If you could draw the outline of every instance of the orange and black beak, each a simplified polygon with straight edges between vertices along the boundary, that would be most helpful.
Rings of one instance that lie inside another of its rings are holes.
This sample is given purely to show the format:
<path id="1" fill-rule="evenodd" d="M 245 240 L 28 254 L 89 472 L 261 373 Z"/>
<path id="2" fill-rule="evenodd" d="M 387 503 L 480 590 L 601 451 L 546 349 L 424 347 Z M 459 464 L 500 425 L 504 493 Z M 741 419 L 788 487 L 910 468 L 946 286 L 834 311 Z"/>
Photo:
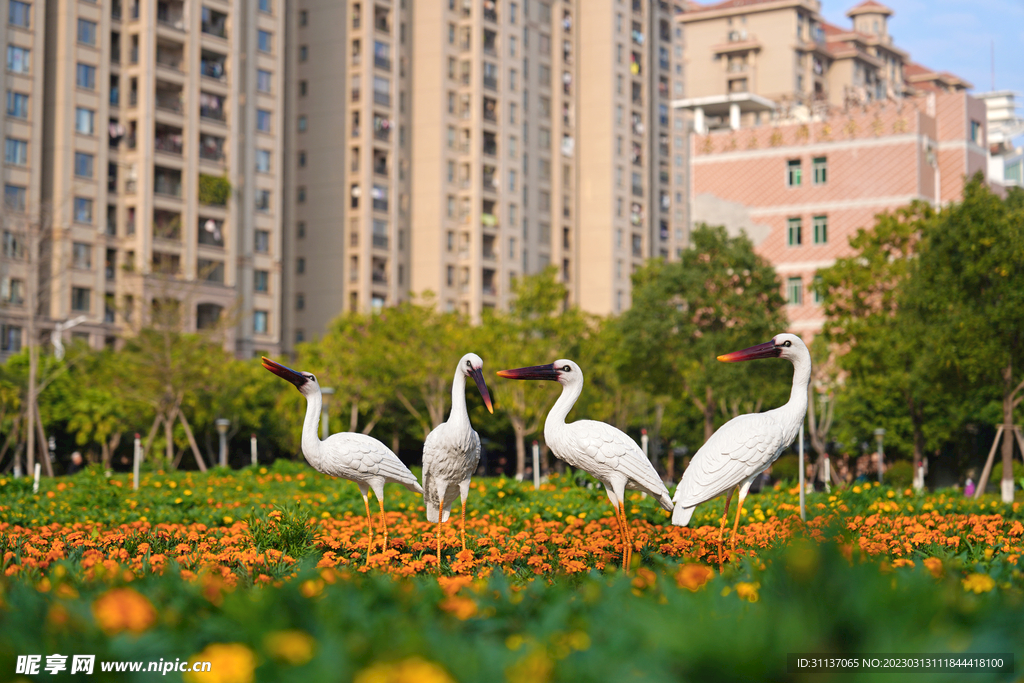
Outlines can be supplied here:
<path id="1" fill-rule="evenodd" d="M 493 415 L 493 407 L 491 399 L 482 374 L 482 368 L 474 368 L 470 373 L 474 380 L 478 389 L 489 412 Z"/>
<path id="2" fill-rule="evenodd" d="M 543 365 L 526 367 L 515 369 L 498 371 L 498 376 L 505 378 L 524 380 L 543 380 L 558 381 L 559 375 L 554 363 Z"/>
<path id="3" fill-rule="evenodd" d="M 768 358 L 776 358 L 780 356 L 782 351 L 781 347 L 777 347 L 773 340 L 765 343 L 760 344 L 738 351 L 718 356 L 717 360 L 729 363 Z"/>
<path id="4" fill-rule="evenodd" d="M 298 372 L 265 357 L 262 357 L 262 363 L 263 367 L 278 376 L 292 383 L 299 389 L 308 381 L 307 378 Z"/>

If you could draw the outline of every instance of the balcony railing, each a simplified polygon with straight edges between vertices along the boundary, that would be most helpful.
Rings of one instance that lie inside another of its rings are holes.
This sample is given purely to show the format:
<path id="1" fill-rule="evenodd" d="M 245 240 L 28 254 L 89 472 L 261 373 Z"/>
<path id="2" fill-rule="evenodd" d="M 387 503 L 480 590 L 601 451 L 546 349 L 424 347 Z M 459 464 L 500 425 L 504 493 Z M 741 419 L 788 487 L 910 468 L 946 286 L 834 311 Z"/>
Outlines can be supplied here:
<path id="1" fill-rule="evenodd" d="M 375 55 L 374 60 L 374 65 L 379 68 L 386 70 L 391 70 L 391 62 L 390 58 L 377 55 Z"/>
<path id="2" fill-rule="evenodd" d="M 493 90 L 498 90 L 498 78 L 495 76 L 491 76 L 485 75 L 483 78 L 484 87 Z"/>
<path id="3" fill-rule="evenodd" d="M 156 91 L 156 108 L 177 113 L 182 113 L 183 109 L 183 101 L 182 96 L 179 92 Z M 135 105 L 135 91 L 132 94 L 132 104 Z"/>
<path id="4" fill-rule="evenodd" d="M 182 155 L 182 139 L 180 134 L 175 135 L 170 134 L 168 135 L 156 135 L 154 142 L 154 147 L 155 151 L 167 153 L 175 155 Z"/>
<path id="5" fill-rule="evenodd" d="M 382 212 L 387 212 L 389 207 L 389 202 L 387 198 L 374 198 L 372 201 L 372 206 L 374 210 Z"/>
<path id="6" fill-rule="evenodd" d="M 388 235 L 384 234 L 373 234 L 372 244 L 376 248 L 380 248 L 387 249 L 389 245 L 389 239 Z"/>
<path id="7" fill-rule="evenodd" d="M 374 102 L 383 106 L 389 106 L 391 102 L 390 94 L 388 92 L 374 91 Z"/>
<path id="8" fill-rule="evenodd" d="M 224 62 L 219 60 L 215 60 L 201 59 L 201 75 L 208 78 L 222 81 L 226 80 L 226 68 Z"/>

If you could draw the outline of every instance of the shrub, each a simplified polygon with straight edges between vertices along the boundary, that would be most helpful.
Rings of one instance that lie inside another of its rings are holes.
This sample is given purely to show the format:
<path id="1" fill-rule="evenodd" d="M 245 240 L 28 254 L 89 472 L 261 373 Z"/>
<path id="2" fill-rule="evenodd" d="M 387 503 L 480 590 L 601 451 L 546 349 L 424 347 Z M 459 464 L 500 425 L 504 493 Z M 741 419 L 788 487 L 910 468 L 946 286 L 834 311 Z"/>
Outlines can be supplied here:
<path id="1" fill-rule="evenodd" d="M 199 200 L 202 204 L 222 206 L 226 204 L 232 190 L 231 185 L 226 176 L 219 177 L 203 174 L 199 174 Z"/>
<path id="2" fill-rule="evenodd" d="M 902 460 L 891 462 L 884 476 L 884 483 L 894 487 L 901 488 L 911 486 L 913 482 L 913 465 L 910 461 Z"/>
<path id="3" fill-rule="evenodd" d="M 772 465 L 771 477 L 773 481 L 797 481 L 799 477 L 799 463 L 797 455 L 785 455 L 776 460 Z M 809 455 L 805 452 L 805 458 Z"/>
<path id="4" fill-rule="evenodd" d="M 1003 464 L 1000 457 L 994 465 L 990 475 L 989 483 L 998 486 L 1003 474 Z M 1024 463 L 1014 459 L 1012 463 L 1012 477 L 1014 481 L 1019 483 L 1024 476 Z"/>

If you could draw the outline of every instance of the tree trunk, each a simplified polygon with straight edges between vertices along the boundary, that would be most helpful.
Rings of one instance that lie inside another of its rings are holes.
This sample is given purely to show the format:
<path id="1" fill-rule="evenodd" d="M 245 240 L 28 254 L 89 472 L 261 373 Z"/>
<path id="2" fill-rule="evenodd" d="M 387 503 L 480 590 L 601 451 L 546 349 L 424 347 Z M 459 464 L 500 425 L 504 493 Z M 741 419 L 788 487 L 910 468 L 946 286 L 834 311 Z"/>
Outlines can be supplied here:
<path id="1" fill-rule="evenodd" d="M 349 431 L 353 433 L 357 431 L 358 423 L 358 418 L 359 410 L 357 401 L 353 400 L 351 407 L 350 418 L 350 427 Z"/>
<path id="2" fill-rule="evenodd" d="M 400 439 L 398 430 L 394 429 L 392 433 L 392 437 L 391 450 L 397 455 L 399 451 L 400 445 Z"/>
<path id="3" fill-rule="evenodd" d="M 175 415 L 178 412 L 175 408 L 164 422 L 164 433 L 166 442 L 165 447 L 165 455 L 166 465 L 168 469 L 174 469 L 174 459 L 173 422 Z"/>
<path id="4" fill-rule="evenodd" d="M 665 408 L 665 402 L 660 400 L 655 403 L 655 417 L 650 436 L 649 449 L 649 456 L 651 462 L 657 471 L 660 457 L 660 447 L 661 443 L 660 434 L 660 430 L 662 426 Z"/>
<path id="5" fill-rule="evenodd" d="M 34 334 L 34 329 L 31 322 L 29 322 L 29 375 L 27 391 L 26 412 L 26 476 L 34 476 L 35 454 L 35 442 L 36 432 L 35 428 L 36 418 L 35 412 L 36 400 L 36 390 L 38 355 L 38 351 L 32 338 Z M 27 321 L 32 321 L 34 317 L 31 311 Z"/>
<path id="6" fill-rule="evenodd" d="M 179 408 L 177 415 L 184 429 L 190 446 L 199 469 L 203 472 L 207 472 L 207 467 L 199 449 L 188 421 L 184 413 Z"/>
<path id="7" fill-rule="evenodd" d="M 104 452 L 104 459 L 102 465 L 104 470 L 110 469 L 113 454 L 118 447 L 122 436 L 122 432 L 117 432 L 112 437 L 109 442 L 104 442 L 105 449 Z"/>
<path id="8" fill-rule="evenodd" d="M 164 419 L 164 415 L 158 410 L 153 423 L 147 435 L 143 451 L 143 457 L 151 452 L 152 444 L 159 426 Z"/>
<path id="9" fill-rule="evenodd" d="M 1014 436 L 1013 412 L 1016 392 L 1013 387 L 1013 368 L 1012 357 L 1003 371 L 1004 384 L 1003 401 L 1003 430 L 1002 457 L 1003 469 L 1001 486 L 1002 502 L 1007 503 L 1013 503 L 1013 475 L 1012 471 Z"/>
<path id="10" fill-rule="evenodd" d="M 706 388 L 706 396 L 703 409 L 704 419 L 704 438 L 705 442 L 710 439 L 714 432 L 714 410 L 713 389 L 710 384 Z"/>
<path id="11" fill-rule="evenodd" d="M 511 421 L 514 431 L 516 442 L 516 478 L 520 480 L 524 477 L 526 456 L 525 445 L 525 424 L 523 420 L 513 417 Z"/>
<path id="12" fill-rule="evenodd" d="M 38 403 L 35 407 L 36 419 L 36 424 L 42 448 L 41 457 L 44 466 L 44 470 L 49 477 L 54 477 L 53 469 L 48 446 L 48 441 L 39 414 Z"/>

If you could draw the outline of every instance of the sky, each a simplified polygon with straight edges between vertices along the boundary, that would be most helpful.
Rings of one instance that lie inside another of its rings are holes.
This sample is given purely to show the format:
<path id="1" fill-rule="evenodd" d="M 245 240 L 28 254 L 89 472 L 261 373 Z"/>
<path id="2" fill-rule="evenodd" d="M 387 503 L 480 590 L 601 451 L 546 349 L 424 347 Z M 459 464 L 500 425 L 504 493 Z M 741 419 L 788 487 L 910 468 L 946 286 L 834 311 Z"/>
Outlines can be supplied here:
<path id="1" fill-rule="evenodd" d="M 895 12 L 889 21 L 889 32 L 896 46 L 909 52 L 912 60 L 938 71 L 949 71 L 973 84 L 973 93 L 992 91 L 992 50 L 994 41 L 995 59 L 995 90 L 1012 90 L 1018 93 L 1017 102 L 1019 108 L 1024 108 L 1024 0 L 878 0 Z M 861 0 L 821 0 L 822 12 L 828 22 L 848 28 L 852 22 L 844 14 Z"/>

